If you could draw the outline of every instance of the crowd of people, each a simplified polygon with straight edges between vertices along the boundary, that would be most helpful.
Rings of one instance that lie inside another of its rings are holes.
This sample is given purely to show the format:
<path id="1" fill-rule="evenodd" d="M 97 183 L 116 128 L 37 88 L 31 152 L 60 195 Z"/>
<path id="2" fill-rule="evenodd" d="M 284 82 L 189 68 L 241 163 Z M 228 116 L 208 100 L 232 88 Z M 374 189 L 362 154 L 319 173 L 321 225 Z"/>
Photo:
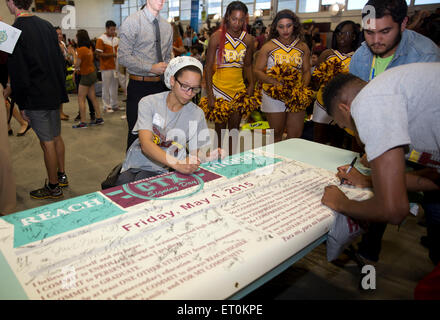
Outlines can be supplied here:
<path id="1" fill-rule="evenodd" d="M 23 32 L 12 55 L 7 56 L 7 74 L 2 77 L 3 93 L 8 105 L 17 105 L 22 112 L 11 112 L 22 128 L 17 135 L 24 135 L 31 127 L 38 136 L 44 155 L 48 178 L 43 188 L 31 191 L 30 195 L 36 199 L 59 198 L 68 184 L 64 161 L 64 144 L 60 131 L 60 120 L 68 119 L 61 106 L 68 101 L 65 83 L 66 67 L 73 66 L 76 76 L 79 113 L 74 129 L 104 124 L 103 113 L 125 109 L 117 104 L 119 86 L 126 96 L 127 154 L 115 184 L 122 184 L 173 170 L 186 174 L 194 173 L 201 162 L 223 157 L 235 151 L 223 149 L 225 129 L 238 130 L 246 115 L 239 109 L 234 109 L 215 124 L 218 141 L 210 141 L 204 109 L 194 103 L 197 96 L 203 95 L 206 110 L 221 117 L 241 94 L 249 98 L 261 94 L 260 110 L 266 117 L 277 141 L 302 136 L 306 119 L 313 119 L 315 141 L 364 153 L 364 163 L 371 168 L 371 176 L 366 176 L 345 166 L 338 168 L 338 176 L 348 184 L 373 187 L 374 197 L 366 201 L 349 201 L 336 185 L 326 188 L 322 200 L 325 205 L 355 219 L 369 222 L 370 226 L 359 245 L 357 255 L 366 261 L 378 262 L 382 238 L 387 224 L 399 224 L 409 213 L 408 191 L 424 191 L 426 195 L 422 204 L 427 218 L 430 259 L 438 265 L 440 259 L 440 211 L 439 207 L 440 131 L 439 87 L 440 65 L 439 12 L 417 12 L 409 19 L 406 0 L 369 0 L 366 5 L 374 6 L 376 16 L 363 27 L 351 21 L 342 21 L 333 31 L 331 43 L 327 44 L 315 23 L 302 24 L 294 12 L 285 9 L 277 13 L 269 26 L 260 23 L 249 26 L 248 6 L 237 0 L 228 5 L 221 24 L 197 33 L 189 26 L 184 31 L 180 23 L 170 23 L 159 14 L 164 2 L 160 0 L 147 0 L 145 7 L 125 19 L 116 36 L 116 23 L 107 20 L 105 33 L 92 43 L 86 30 L 78 30 L 75 41 L 69 40 L 66 46 L 61 30 L 29 12 L 30 0 L 8 0 L 7 5 L 16 18 L 14 26 Z M 16 195 L 6 193 L 2 184 L 0 214 L 14 212 L 10 200 Z M 275 72 L 284 65 L 288 65 L 289 74 L 299 77 L 295 83 Z M 96 96 L 95 85 L 98 80 L 98 71 L 102 82 L 102 108 Z M 86 120 L 86 98 L 89 102 L 91 123 Z M 315 92 L 316 98 L 309 101 L 303 92 Z M 4 172 L 0 184 L 14 179 Z M 6 107 L 1 107 L 2 122 L 6 123 Z M 414 172 L 406 173 L 406 166 L 414 166 Z M 7 166 L 2 165 L 2 171 L 7 172 Z M 207 148 L 213 144 L 220 148 Z"/>

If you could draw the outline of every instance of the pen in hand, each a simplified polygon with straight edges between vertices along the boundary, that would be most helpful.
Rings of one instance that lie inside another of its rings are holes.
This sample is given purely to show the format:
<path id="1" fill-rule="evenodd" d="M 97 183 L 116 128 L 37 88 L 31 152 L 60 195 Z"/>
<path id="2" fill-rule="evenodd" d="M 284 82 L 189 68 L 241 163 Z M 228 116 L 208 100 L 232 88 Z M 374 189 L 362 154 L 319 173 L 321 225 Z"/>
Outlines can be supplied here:
<path id="1" fill-rule="evenodd" d="M 352 161 L 346 172 L 347 175 L 350 172 L 354 166 L 355 162 L 356 164 L 357 157 L 355 157 Z M 341 179 L 341 184 L 339 185 L 342 185 L 346 179 L 344 178 Z"/>

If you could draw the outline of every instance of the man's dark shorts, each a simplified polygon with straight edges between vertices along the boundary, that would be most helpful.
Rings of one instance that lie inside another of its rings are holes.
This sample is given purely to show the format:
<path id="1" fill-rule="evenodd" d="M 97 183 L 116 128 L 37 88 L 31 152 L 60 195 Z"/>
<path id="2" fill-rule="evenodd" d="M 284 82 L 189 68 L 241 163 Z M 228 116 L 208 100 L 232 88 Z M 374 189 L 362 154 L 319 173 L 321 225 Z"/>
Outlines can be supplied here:
<path id="1" fill-rule="evenodd" d="M 60 109 L 56 109 L 54 110 L 25 110 L 25 115 L 29 118 L 31 127 L 34 131 L 38 137 L 40 141 L 45 142 L 53 141 L 55 137 L 60 136 L 61 130 Z"/>

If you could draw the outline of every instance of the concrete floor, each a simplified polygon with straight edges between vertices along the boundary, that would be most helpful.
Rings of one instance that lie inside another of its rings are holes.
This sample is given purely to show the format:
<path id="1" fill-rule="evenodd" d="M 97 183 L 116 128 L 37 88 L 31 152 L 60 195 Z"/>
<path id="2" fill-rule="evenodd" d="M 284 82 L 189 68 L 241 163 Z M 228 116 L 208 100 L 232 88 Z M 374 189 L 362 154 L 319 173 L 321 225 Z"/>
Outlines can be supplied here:
<path id="1" fill-rule="evenodd" d="M 426 229 L 417 224 L 417 218 L 411 216 L 398 231 L 396 226 L 389 226 L 384 237 L 381 259 L 376 268 L 376 290 L 365 291 L 360 289 L 361 271 L 356 267 L 340 268 L 326 261 L 324 243 L 290 268 L 249 295 L 245 298 L 278 299 L 413 299 L 416 284 L 435 267 L 428 258 L 428 251 L 419 244 L 420 237 L 426 234 Z M 64 189 L 64 199 L 70 198 L 100 190 L 100 184 L 114 166 L 124 159 L 126 143 L 127 123 L 120 118 L 126 112 L 116 112 L 104 115 L 105 125 L 84 129 L 72 129 L 78 108 L 76 95 L 70 95 L 70 102 L 64 106 L 64 112 L 70 115 L 71 121 L 62 121 L 62 134 L 66 147 L 66 170 L 70 183 L 69 187 Z M 43 186 L 46 175 L 42 152 L 37 137 L 31 129 L 24 137 L 15 137 L 19 124 L 13 119 L 11 123 L 14 133 L 10 140 L 13 165 L 17 187 L 17 210 L 20 211 L 53 202 L 49 200 L 34 200 L 30 198 L 29 191 Z"/>

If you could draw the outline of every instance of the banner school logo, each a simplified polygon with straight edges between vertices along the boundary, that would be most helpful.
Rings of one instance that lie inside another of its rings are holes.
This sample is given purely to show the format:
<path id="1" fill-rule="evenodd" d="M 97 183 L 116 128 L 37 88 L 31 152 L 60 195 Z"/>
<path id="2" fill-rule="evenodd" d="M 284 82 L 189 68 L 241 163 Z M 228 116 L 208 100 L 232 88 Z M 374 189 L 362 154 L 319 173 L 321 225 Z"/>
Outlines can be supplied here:
<path id="1" fill-rule="evenodd" d="M 204 182 L 205 183 L 222 177 L 221 176 L 200 168 L 193 175 L 187 175 L 176 172 L 169 173 L 131 183 L 121 186 L 104 190 L 102 193 L 119 205 L 125 209 L 150 200 L 175 200 L 191 196 L 203 189 Z M 178 196 L 172 196 L 172 194 L 192 187 L 196 187 L 189 192 Z"/>

